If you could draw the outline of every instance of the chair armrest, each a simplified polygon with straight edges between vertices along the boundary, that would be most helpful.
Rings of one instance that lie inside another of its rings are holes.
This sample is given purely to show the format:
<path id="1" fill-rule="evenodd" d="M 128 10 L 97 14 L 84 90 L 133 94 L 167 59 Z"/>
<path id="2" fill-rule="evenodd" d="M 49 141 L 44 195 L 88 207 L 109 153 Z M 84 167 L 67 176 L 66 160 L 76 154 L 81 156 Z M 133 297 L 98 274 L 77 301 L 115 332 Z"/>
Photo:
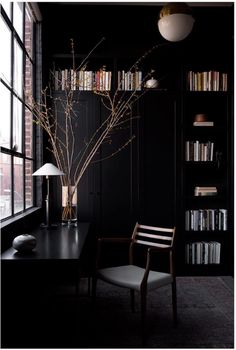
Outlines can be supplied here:
<path id="1" fill-rule="evenodd" d="M 169 260 L 170 266 L 169 264 L 170 269 L 170 273 L 174 274 L 173 273 L 174 271 L 174 267 L 172 257 L 173 254 L 172 254 L 174 250 L 173 247 L 149 247 L 148 249 L 147 258 L 146 271 L 149 271 L 150 267 L 152 253 L 169 253 L 170 255 L 169 254 L 170 262 Z"/>

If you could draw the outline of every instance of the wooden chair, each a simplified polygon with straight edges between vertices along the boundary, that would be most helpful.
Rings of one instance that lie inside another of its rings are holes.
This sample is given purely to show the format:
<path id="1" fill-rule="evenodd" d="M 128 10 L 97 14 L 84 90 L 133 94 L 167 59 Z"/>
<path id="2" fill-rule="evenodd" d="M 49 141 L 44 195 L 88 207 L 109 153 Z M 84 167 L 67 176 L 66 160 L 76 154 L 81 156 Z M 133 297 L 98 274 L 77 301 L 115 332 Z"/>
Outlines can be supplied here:
<path id="1" fill-rule="evenodd" d="M 174 270 L 173 257 L 173 253 L 175 232 L 175 228 L 166 228 L 149 226 L 136 223 L 133 233 L 131 238 L 98 238 L 97 265 L 96 273 L 93 278 L 93 288 L 92 290 L 94 301 L 96 296 L 96 290 L 97 280 L 100 279 L 111 284 L 130 289 L 131 303 L 132 310 L 134 311 L 135 295 L 135 291 L 140 292 L 141 300 L 141 316 L 143 336 L 143 340 L 145 341 L 146 335 L 145 328 L 146 308 L 147 292 L 150 290 L 156 289 L 169 284 L 172 286 L 172 295 L 173 317 L 175 325 L 177 321 L 176 283 L 176 280 Z M 103 268 L 99 269 L 99 261 L 102 254 L 102 248 L 105 243 L 122 243 L 129 242 L 129 264 L 127 265 Z M 169 256 L 169 269 L 168 273 L 151 270 L 151 264 L 153 257 L 153 255 L 162 252 L 166 252 Z M 134 249 L 135 245 L 142 245 L 146 248 L 146 266 L 143 268 L 134 264 Z"/>

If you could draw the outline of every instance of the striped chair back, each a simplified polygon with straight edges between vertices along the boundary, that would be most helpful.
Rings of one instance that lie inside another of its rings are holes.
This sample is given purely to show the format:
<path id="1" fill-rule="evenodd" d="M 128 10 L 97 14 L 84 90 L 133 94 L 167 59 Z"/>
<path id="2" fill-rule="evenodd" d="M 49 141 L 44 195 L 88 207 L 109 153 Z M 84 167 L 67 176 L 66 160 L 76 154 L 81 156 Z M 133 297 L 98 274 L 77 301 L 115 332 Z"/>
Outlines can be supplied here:
<path id="1" fill-rule="evenodd" d="M 152 247 L 166 248 L 174 246 L 173 245 L 175 233 L 175 227 L 171 228 L 156 227 L 152 226 L 144 225 L 136 223 L 133 233 L 132 237 L 132 241 L 135 243 L 142 245 L 146 245 Z"/>

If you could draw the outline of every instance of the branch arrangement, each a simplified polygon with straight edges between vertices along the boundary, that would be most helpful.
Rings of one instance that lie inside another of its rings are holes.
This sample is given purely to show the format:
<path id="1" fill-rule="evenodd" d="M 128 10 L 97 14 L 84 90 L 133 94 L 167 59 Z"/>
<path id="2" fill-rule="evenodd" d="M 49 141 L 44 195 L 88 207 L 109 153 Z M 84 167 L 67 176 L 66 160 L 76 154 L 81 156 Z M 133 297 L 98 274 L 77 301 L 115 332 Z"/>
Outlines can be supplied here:
<path id="1" fill-rule="evenodd" d="M 48 149 L 52 154 L 56 162 L 58 168 L 64 172 L 65 176 L 61 176 L 61 184 L 68 187 L 73 186 L 73 191 L 69 192 L 68 200 L 71 204 L 75 189 L 79 186 L 82 178 L 88 167 L 94 162 L 100 161 L 111 158 L 128 146 L 136 136 L 134 135 L 129 136 L 122 145 L 103 158 L 96 159 L 99 150 L 102 145 L 108 142 L 111 144 L 114 133 L 128 126 L 135 117 L 132 114 L 132 107 L 142 96 L 146 91 L 138 91 L 141 86 L 137 86 L 133 91 L 125 92 L 119 91 L 119 85 L 114 92 L 93 90 L 95 94 L 99 96 L 103 105 L 108 112 L 107 117 L 91 136 L 89 140 L 85 140 L 78 154 L 75 154 L 76 136 L 79 132 L 79 119 L 84 117 L 78 112 L 78 108 L 80 101 L 80 91 L 73 90 L 69 81 L 63 93 L 63 97 L 54 97 L 49 87 L 45 88 L 41 93 L 41 101 L 36 101 L 30 96 L 26 96 L 26 106 L 30 109 L 34 116 L 35 123 L 40 126 L 48 137 Z M 78 71 L 86 67 L 88 59 L 96 48 L 104 39 L 103 37 L 95 46 L 77 68 L 75 64 L 74 43 L 71 39 L 71 43 L 73 62 L 73 71 Z M 155 49 L 161 45 L 156 45 L 137 60 L 130 70 L 134 69 L 144 59 Z M 140 84 L 143 86 L 151 73 L 148 73 L 142 80 Z"/>

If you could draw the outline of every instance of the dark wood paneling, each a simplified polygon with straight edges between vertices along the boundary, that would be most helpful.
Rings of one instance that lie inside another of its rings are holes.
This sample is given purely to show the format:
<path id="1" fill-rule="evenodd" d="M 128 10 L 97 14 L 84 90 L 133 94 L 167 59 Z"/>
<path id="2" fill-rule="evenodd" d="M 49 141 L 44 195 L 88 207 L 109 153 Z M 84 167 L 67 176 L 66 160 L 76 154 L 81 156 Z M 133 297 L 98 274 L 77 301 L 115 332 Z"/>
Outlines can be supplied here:
<path id="1" fill-rule="evenodd" d="M 141 147 L 141 178 L 140 221 L 153 225 L 170 226 L 175 225 L 176 195 L 176 166 L 175 162 L 176 142 L 175 128 L 176 118 L 176 105 L 177 101 L 175 96 L 165 93 L 160 93 L 153 91 L 149 91 L 142 100 L 142 114 L 141 122 L 142 128 L 141 132 L 142 136 Z"/>

